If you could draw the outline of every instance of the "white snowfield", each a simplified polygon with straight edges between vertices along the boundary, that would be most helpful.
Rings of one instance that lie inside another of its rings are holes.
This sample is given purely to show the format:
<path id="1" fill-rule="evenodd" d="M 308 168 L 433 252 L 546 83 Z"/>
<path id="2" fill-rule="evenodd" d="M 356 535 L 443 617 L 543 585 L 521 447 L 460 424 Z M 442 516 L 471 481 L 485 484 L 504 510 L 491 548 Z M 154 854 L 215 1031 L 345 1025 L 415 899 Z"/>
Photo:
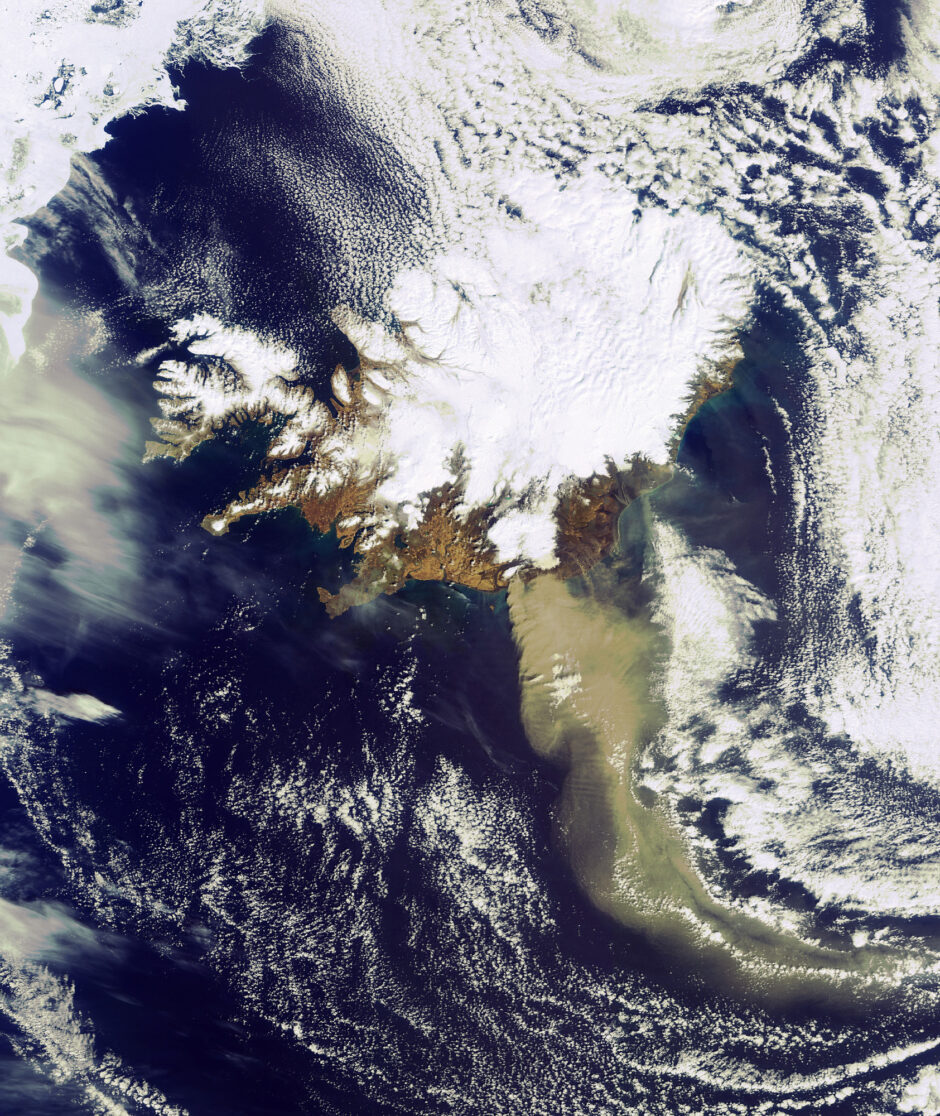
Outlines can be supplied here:
<path id="1" fill-rule="evenodd" d="M 383 412 L 384 451 L 394 468 L 379 495 L 418 522 L 421 493 L 450 479 L 447 464 L 459 447 L 467 467 L 466 506 L 496 505 L 499 517 L 491 533 L 502 561 L 553 566 L 557 487 L 567 479 L 604 471 L 606 459 L 621 464 L 637 452 L 661 463 L 697 372 L 732 349 L 735 328 L 746 316 L 751 289 L 745 260 L 716 220 L 691 213 L 638 212 L 633 198 L 601 181 L 586 179 L 560 191 L 553 180 L 517 184 L 515 194 L 528 218 L 495 221 L 483 254 L 444 256 L 429 271 L 405 273 L 388 298 L 388 309 L 404 327 L 400 338 L 347 312 L 336 318 L 364 357 L 391 365 Z"/>
<path id="2" fill-rule="evenodd" d="M 634 197 L 600 177 L 563 188 L 546 175 L 515 186 L 528 219 L 495 218 L 482 251 L 437 256 L 427 269 L 404 271 L 387 299 L 388 314 L 401 329 L 368 320 L 346 306 L 333 315 L 366 363 L 364 397 L 371 408 L 349 442 L 329 456 L 339 464 L 333 483 L 340 484 L 352 473 L 368 473 L 379 458 L 388 474 L 377 489 L 378 502 L 413 527 L 421 519 L 422 493 L 453 479 L 452 462 L 459 453 L 466 469 L 465 507 L 494 506 L 498 519 L 489 533 L 502 561 L 548 568 L 556 563 L 554 513 L 560 484 L 604 470 L 608 459 L 622 465 L 635 453 L 663 463 L 697 374 L 734 350 L 735 329 L 745 322 L 753 290 L 748 262 L 716 218 L 689 212 L 640 211 Z M 220 362 L 215 371 L 188 362 L 164 361 L 156 386 L 163 396 L 157 431 L 192 449 L 235 413 L 279 412 L 290 419 L 270 454 L 281 459 L 296 455 L 325 425 L 323 405 L 294 381 L 291 353 L 206 318 L 175 325 L 177 341 L 193 336 L 187 348 L 194 358 L 211 355 Z M 343 402 L 342 376 L 333 389 Z"/>

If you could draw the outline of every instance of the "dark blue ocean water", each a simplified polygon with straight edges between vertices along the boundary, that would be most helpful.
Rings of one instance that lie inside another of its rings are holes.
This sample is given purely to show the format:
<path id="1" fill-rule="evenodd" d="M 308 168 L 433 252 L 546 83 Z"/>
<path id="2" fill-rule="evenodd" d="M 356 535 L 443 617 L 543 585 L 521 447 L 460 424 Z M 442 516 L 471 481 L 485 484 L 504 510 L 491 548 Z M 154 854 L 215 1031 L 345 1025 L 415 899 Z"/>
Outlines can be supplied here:
<path id="1" fill-rule="evenodd" d="M 692 1013 L 714 997 L 585 903 L 552 836 L 563 772 L 535 761 L 520 725 L 517 664 L 504 597 L 421 583 L 329 622 L 314 591 L 348 576 L 349 556 L 289 511 L 240 522 L 224 538 L 211 538 L 198 527 L 203 516 L 252 481 L 262 440 L 244 428 L 237 437 L 205 445 L 183 464 L 157 461 L 134 471 L 122 500 L 134 511 L 140 563 L 138 593 L 125 620 L 74 597 L 54 573 L 67 557 L 42 535 L 23 566 L 13 651 L 21 671 L 57 693 L 89 692 L 122 712 L 114 722 L 60 726 L 49 793 L 68 792 L 42 836 L 67 848 L 75 839 L 73 808 L 90 815 L 101 861 L 110 847 L 171 872 L 154 886 L 192 914 L 171 926 L 149 918 L 118 891 L 89 900 L 36 835 L 15 794 L 5 791 L 6 817 L 35 856 L 31 898 L 56 898 L 103 936 L 104 952 L 62 963 L 100 1048 L 113 1051 L 173 1101 L 195 1114 L 446 1112 L 420 1098 L 426 1039 L 403 1041 L 397 1021 L 376 1019 L 377 1006 L 355 983 L 369 978 L 367 959 L 337 964 L 345 1010 L 364 1027 L 387 1027 L 401 1078 L 394 1103 L 335 1062 L 311 1057 L 248 1008 L 212 959 L 199 898 L 205 866 L 178 825 L 181 813 L 197 804 L 206 832 L 249 850 L 261 839 L 248 819 L 234 816 L 227 795 L 234 779 L 265 768 L 289 769 L 301 758 L 313 770 L 330 768 L 353 786 L 368 766 L 399 763 L 380 704 L 405 645 L 417 662 L 410 688 L 426 723 L 408 742 L 412 762 L 402 789 L 417 799 L 443 756 L 477 785 L 529 805 L 529 866 L 555 907 L 552 935 L 530 941 L 532 968 L 600 972 L 671 991 Z M 796 373 L 756 343 L 731 392 L 709 404 L 689 427 L 678 457 L 683 473 L 651 499 L 697 543 L 726 549 L 743 573 L 772 597 L 776 590 L 776 506 L 787 499 L 779 471 L 765 465 L 785 459 L 787 438 L 773 399 L 793 375 L 793 410 L 799 405 Z M 432 929 L 447 913 L 403 838 L 382 864 L 374 945 L 412 978 L 430 1013 L 450 1014 L 432 975 L 421 976 L 421 957 L 456 948 L 452 937 Z M 290 838 L 263 850 L 284 911 L 336 896 L 317 851 Z M 474 993 L 511 1018 L 525 994 L 512 971 L 488 973 Z M 78 1097 L 42 1089 L 33 1111 L 81 1111 Z M 311 973 L 308 998 L 329 1016 L 340 993 Z M 207 720 L 204 704 L 217 683 L 233 683 L 238 699 Z M 791 1008 L 777 1026 L 799 1028 L 831 1013 L 810 1005 Z M 121 380 L 141 375 L 112 352 L 116 395 L 132 402 L 135 390 Z M 155 828 L 179 842 L 179 858 L 151 859 Z M 337 911 L 336 940 L 321 937 L 322 947 L 342 954 L 346 912 Z M 96 859 L 73 849 L 79 876 L 93 874 Z M 181 803 L 180 773 L 197 766 L 199 774 Z M 701 1093 L 699 1103 L 716 1106 L 734 1096 L 721 1090 Z M 247 731 L 244 711 L 260 711 L 264 729 Z M 473 1061 L 454 1071 L 472 1093 Z M 174 699 L 176 736 L 167 735 L 167 699 Z M 353 839 L 343 855 L 372 864 Z M 785 1069 L 790 1056 L 770 1056 L 769 1063 Z M 431 974 L 451 968 L 436 957 Z M 589 1052 L 596 1036 L 579 1038 Z"/>

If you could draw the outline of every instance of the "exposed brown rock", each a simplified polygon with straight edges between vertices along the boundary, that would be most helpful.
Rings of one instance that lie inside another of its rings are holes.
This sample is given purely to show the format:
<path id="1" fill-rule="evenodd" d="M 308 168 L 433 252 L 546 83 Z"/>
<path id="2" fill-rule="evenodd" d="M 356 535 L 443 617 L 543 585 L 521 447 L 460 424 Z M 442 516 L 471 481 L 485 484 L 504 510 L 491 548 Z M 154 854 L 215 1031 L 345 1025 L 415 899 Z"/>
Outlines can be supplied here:
<path id="1" fill-rule="evenodd" d="M 722 360 L 714 362 L 704 370 L 693 384 L 685 411 L 677 417 L 678 421 L 677 428 L 670 446 L 670 455 L 676 457 L 682 439 L 691 421 L 702 407 L 712 399 L 733 387 L 733 377 L 735 369 L 743 358 L 743 352 L 738 348 L 735 352 Z"/>
<path id="2" fill-rule="evenodd" d="M 459 509 L 463 493 L 463 484 L 459 479 L 432 490 L 428 495 L 422 519 L 415 528 L 404 528 L 377 543 L 373 537 L 358 540 L 354 548 L 361 554 L 355 579 L 333 594 L 321 587 L 318 592 L 330 615 L 335 616 L 382 593 L 395 594 L 409 579 L 451 581 L 476 590 L 493 591 L 505 587 L 508 564 L 498 562 L 495 548 L 485 540 L 493 516 L 488 508 L 475 508 L 463 514 Z"/>
<path id="3" fill-rule="evenodd" d="M 349 439 L 370 407 L 363 397 L 363 383 L 358 369 L 349 373 L 338 365 L 334 374 L 334 385 L 339 381 L 344 387 L 345 401 L 333 395 L 329 401 L 333 412 L 332 422 L 308 435 L 305 443 L 289 465 L 281 465 L 278 458 L 270 459 L 269 471 L 250 489 L 242 492 L 222 513 L 205 516 L 203 526 L 212 533 L 221 534 L 240 518 L 286 507 L 299 507 L 310 524 L 325 534 L 335 526 L 342 546 L 351 545 L 359 526 L 345 526 L 346 521 L 373 514 L 376 488 L 384 477 L 380 466 L 368 474 L 353 473 L 324 490 L 319 482 L 324 471 L 335 467 L 325 446 L 333 446 Z M 250 415 L 255 421 L 272 423 L 272 415 Z"/>
<path id="4" fill-rule="evenodd" d="M 236 518 L 285 507 L 298 507 L 311 526 L 323 533 L 335 530 L 341 548 L 352 547 L 357 556 L 356 577 L 333 593 L 323 587 L 317 591 L 331 617 L 381 595 L 397 593 L 409 579 L 448 581 L 481 591 L 495 591 L 508 586 L 507 569 L 526 582 L 547 572 L 498 560 L 496 548 L 487 540 L 494 513 L 489 507 L 463 508 L 464 485 L 460 460 L 453 462 L 454 480 L 427 493 L 420 522 L 411 529 L 395 519 L 395 509 L 378 506 L 377 491 L 384 477 L 381 464 L 368 474 L 354 473 L 329 485 L 321 484 L 323 470 L 331 468 L 330 456 L 322 457 L 320 447 L 350 438 L 359 422 L 369 422 L 372 405 L 365 399 L 363 373 L 373 366 L 365 363 L 350 374 L 338 367 L 334 376 L 333 421 L 311 436 L 298 460 L 269 474 L 219 516 L 207 516 L 204 525 L 214 533 L 223 533 Z M 608 462 L 607 471 L 587 478 L 573 478 L 558 491 L 555 516 L 557 565 L 547 573 L 562 579 L 586 574 L 615 546 L 619 513 L 635 499 L 664 483 L 672 474 L 672 467 L 656 465 L 637 454 L 625 467 Z M 730 387 L 738 354 L 709 368 L 694 385 L 688 406 L 679 421 L 672 447 L 674 454 L 692 417 L 704 403 Z"/>
<path id="5" fill-rule="evenodd" d="M 562 579 L 584 574 L 611 550 L 616 540 L 617 523 L 622 510 L 636 498 L 665 482 L 672 474 L 672 467 L 656 465 L 636 454 L 627 467 L 619 469 L 609 460 L 607 474 L 596 474 L 584 480 L 573 480 L 560 491 L 556 513 L 556 551 L 560 564 L 550 572 Z"/>
<path id="6" fill-rule="evenodd" d="M 353 544 L 362 525 L 362 518 L 374 514 L 376 478 L 369 478 L 364 480 L 353 477 L 340 486 L 322 495 L 304 497 L 299 500 L 290 500 L 291 505 L 298 504 L 306 520 L 315 528 L 324 534 L 335 528 L 340 547 L 345 548 Z"/>

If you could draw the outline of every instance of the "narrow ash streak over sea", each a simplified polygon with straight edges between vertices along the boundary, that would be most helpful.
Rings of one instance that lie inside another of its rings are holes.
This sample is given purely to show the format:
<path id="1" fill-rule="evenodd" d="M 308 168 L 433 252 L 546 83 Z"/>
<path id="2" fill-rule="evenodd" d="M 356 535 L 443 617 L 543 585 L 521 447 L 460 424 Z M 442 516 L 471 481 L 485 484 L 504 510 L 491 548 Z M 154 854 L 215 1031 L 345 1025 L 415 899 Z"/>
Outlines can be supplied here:
<path id="1" fill-rule="evenodd" d="M 352 573 L 318 589 L 324 611 L 336 619 L 422 580 L 505 594 L 519 663 L 522 723 L 534 751 L 565 771 L 555 833 L 588 900 L 707 990 L 737 997 L 739 1016 L 813 1001 L 911 1020 L 940 1001 L 940 369 L 940 147 L 940 15 L 920 2 L 883 11 L 862 1 L 439 3 L 408 0 L 172 5 L 68 7 L 18 16 L 34 98 L 10 126 L 4 215 L 9 437 L 0 448 L 4 485 L 6 593 L 15 603 L 25 555 L 47 529 L 70 558 L 55 575 L 102 613 L 145 611 L 139 528 L 96 498 L 129 488 L 128 475 L 189 460 L 247 427 L 265 443 L 258 470 L 239 494 L 203 508 L 206 555 L 235 524 L 289 508 L 352 553 Z M 157 838 L 139 865 L 119 842 L 102 853 L 83 814 L 51 820 L 40 795 L 68 784 L 52 743 L 30 741 L 28 724 L 117 723 L 122 712 L 94 693 L 57 693 L 11 666 L 4 771 L 85 903 L 114 929 L 113 893 L 134 892 L 134 925 L 181 925 L 196 909 L 217 936 L 211 956 L 259 1018 L 362 1081 L 366 1048 L 317 1030 L 290 969 L 270 960 L 269 924 L 283 958 L 312 951 L 302 915 L 280 922 L 257 884 L 271 869 L 256 849 L 246 872 L 222 827 L 201 836 L 185 772 L 175 770 L 193 899 Z M 539 936 L 552 919 L 527 864 L 526 810 L 499 806 L 442 757 L 411 803 L 407 732 L 422 732 L 409 681 L 394 692 L 394 760 L 373 765 L 352 790 L 330 771 L 227 769 L 226 810 L 266 836 L 286 810 L 315 819 L 337 861 L 348 829 L 381 875 L 402 840 L 450 902 L 514 913 L 513 929 L 493 918 L 509 972 L 550 1000 L 552 977 L 524 955 L 516 927 Z M 255 110 L 198 150 L 222 188 L 243 201 L 261 170 L 284 226 L 262 273 L 218 235 L 217 198 L 174 207 L 156 187 L 146 216 L 99 148 L 107 122 L 140 106 L 179 103 L 169 78 L 195 63 L 247 73 L 257 49 L 268 59 Z M 113 305 L 75 313 L 100 347 L 120 332 L 120 314 L 147 322 L 153 344 L 135 353 L 138 375 L 153 383 L 151 439 L 139 445 L 117 402 L 68 371 L 59 343 L 27 343 L 36 282 L 25 264 L 55 258 L 69 220 L 86 211 L 115 277 Z M 704 1089 L 738 1089 L 735 1111 L 788 1111 L 854 1096 L 854 1080 L 931 1054 L 935 1035 L 881 1042 L 819 1073 L 751 1080 L 760 1062 L 702 1046 L 674 1071 Z M 685 433 L 732 388 L 769 415 L 760 431 L 766 519 L 746 524 L 733 487 L 701 509 Z M 181 707 L 220 708 L 239 687 L 165 668 L 166 739 L 197 752 Z M 55 981 L 0 923 L 0 976 L 13 990 L 0 1007 L 17 1022 L 33 982 Z M 892 1085 L 891 1112 L 940 1112 L 940 1079 L 922 1062 Z M 130 1070 L 110 1083 L 90 1047 L 76 1044 L 74 1076 L 101 1110 L 133 1091 Z M 491 847 L 504 847 L 498 886 L 478 897 L 474 873 Z M 570 991 L 588 1015 L 623 993 L 599 982 Z M 349 903 L 357 935 L 376 952 L 366 901 Z M 178 1111 L 151 1086 L 135 1085 L 142 1110 Z M 284 108 L 322 146 L 294 144 Z M 18 935 L 34 914 L 10 903 L 7 921 Z M 66 1030 L 77 1028 L 66 988 L 56 986 Z M 512 1111 L 542 1111 L 521 1086 Z"/>

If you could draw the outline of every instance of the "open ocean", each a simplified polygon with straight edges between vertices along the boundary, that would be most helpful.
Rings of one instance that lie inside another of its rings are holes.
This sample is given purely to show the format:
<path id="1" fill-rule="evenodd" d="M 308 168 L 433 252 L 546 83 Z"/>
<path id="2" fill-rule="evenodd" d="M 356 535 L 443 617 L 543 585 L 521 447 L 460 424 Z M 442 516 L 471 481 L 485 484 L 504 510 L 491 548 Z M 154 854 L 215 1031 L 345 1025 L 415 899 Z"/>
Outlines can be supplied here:
<path id="1" fill-rule="evenodd" d="M 354 557 L 291 510 L 243 518 L 217 538 L 199 523 L 257 482 L 271 430 L 253 420 L 227 427 L 184 460 L 140 461 L 155 409 L 154 370 L 168 352 L 169 322 L 207 312 L 271 334 L 301 355 L 301 375 L 324 395 L 335 364 L 355 367 L 356 351 L 328 316 L 345 299 L 376 309 L 431 206 L 417 173 L 335 97 L 298 107 L 277 67 L 299 49 L 286 31 L 265 32 L 243 72 L 193 64 L 177 74 L 186 110 L 153 107 L 112 123 L 106 148 L 74 159 L 69 185 L 28 221 L 29 235 L 17 254 L 40 279 L 26 342 L 52 387 L 74 381 L 109 403 L 117 436 L 112 470 L 93 493 L 103 549 L 110 531 L 125 549 L 122 574 L 84 570 L 53 525 L 3 519 L 22 554 L 4 628 L 9 676 L 32 701 L 9 711 L 0 798 L 0 917 L 39 946 L 0 956 L 0 1035 L 0 1112 L 44 1116 L 85 1111 L 200 1116 L 586 1116 L 784 1113 L 847 1116 L 905 1113 L 897 1098 L 940 1046 L 935 977 L 927 972 L 879 1003 L 806 995 L 730 995 L 690 964 L 601 912 L 583 892 L 565 852 L 560 801 L 566 770 L 537 756 L 522 727 L 520 661 L 506 596 L 416 581 L 330 621 L 316 593 L 351 579 Z M 720 553 L 754 600 L 753 654 L 722 680 L 719 697 L 732 710 L 759 708 L 803 644 L 805 627 L 795 582 L 814 566 L 821 542 L 802 510 L 805 479 L 793 454 L 816 417 L 802 321 L 770 286 L 759 287 L 731 389 L 703 406 L 683 435 L 673 479 L 621 513 L 618 549 L 604 567 L 654 598 L 663 524 L 680 532 L 691 552 Z M 735 806 L 778 784 L 752 767 L 742 744 L 725 749 L 714 764 L 740 795 L 687 791 L 676 770 L 712 788 L 707 746 L 720 732 L 721 708 L 704 709 L 683 744 L 650 760 L 664 799 L 703 844 L 723 896 L 766 901 L 842 941 L 849 921 L 765 858 L 762 868 L 735 834 Z M 851 776 L 884 814 L 907 811 L 926 827 L 940 822 L 940 795 L 902 769 L 858 761 Z M 783 695 L 788 729 L 778 754 L 806 761 L 851 750 L 791 689 Z M 920 942 L 940 938 L 939 918 L 852 911 L 867 932 L 897 925 Z M 317 206 L 318 191 L 342 178 L 356 244 L 343 243 Z M 842 605 L 815 581 L 814 624 L 837 631 Z M 826 832 L 813 845 L 838 877 L 843 837 Z M 755 716 L 746 729 L 757 740 L 771 720 Z M 68 705 L 63 695 L 94 695 L 96 706 Z M 858 602 L 847 623 L 865 635 Z M 350 257 L 372 267 L 350 279 Z"/>

